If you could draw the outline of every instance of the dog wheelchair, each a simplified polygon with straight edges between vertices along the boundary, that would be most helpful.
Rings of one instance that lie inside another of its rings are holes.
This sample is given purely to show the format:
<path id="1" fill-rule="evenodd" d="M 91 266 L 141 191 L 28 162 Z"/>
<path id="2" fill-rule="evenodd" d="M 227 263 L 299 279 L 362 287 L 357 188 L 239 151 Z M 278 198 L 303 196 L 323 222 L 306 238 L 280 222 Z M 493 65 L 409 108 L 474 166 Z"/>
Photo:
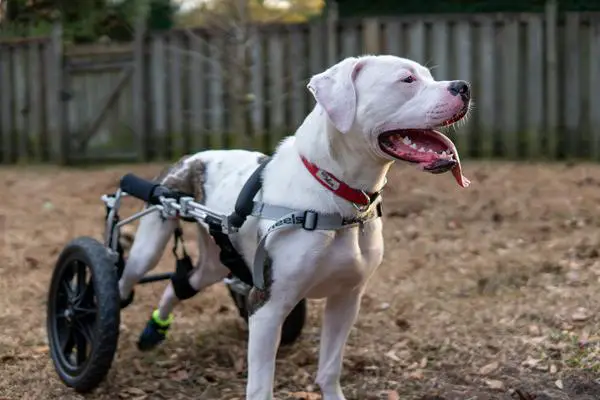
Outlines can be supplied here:
<path id="1" fill-rule="evenodd" d="M 128 174 L 122 177 L 119 188 L 115 193 L 102 196 L 106 211 L 105 230 L 103 242 L 87 236 L 75 238 L 64 247 L 57 260 L 51 279 L 47 305 L 47 331 L 50 353 L 56 372 L 64 384 L 81 393 L 92 391 L 104 380 L 110 368 L 117 349 L 120 325 L 120 310 L 130 303 L 132 299 L 123 303 L 119 297 L 118 282 L 124 270 L 126 257 L 119 242 L 120 228 L 150 213 L 159 212 L 165 217 L 177 218 L 182 221 L 207 224 L 210 233 L 220 249 L 220 260 L 231 272 L 224 281 L 241 317 L 248 323 L 247 297 L 253 285 L 252 273 L 240 255 L 234 248 L 227 235 L 239 230 L 252 210 L 254 197 L 261 185 L 260 173 L 268 161 L 260 165 L 244 185 L 231 215 L 222 215 L 197 202 L 189 195 L 175 191 L 156 183 Z M 175 272 L 147 275 L 140 280 L 139 284 L 171 280 L 178 297 L 189 298 L 195 294 L 188 282 L 189 273 L 193 267 L 191 260 L 185 251 L 183 257 L 177 256 Z M 289 314 L 282 326 L 281 345 L 292 344 L 301 334 L 306 318 L 306 301 L 304 298 Z M 127 195 L 146 202 L 148 206 L 142 211 L 121 220 L 119 210 L 122 201 Z M 178 227 L 174 233 L 176 244 L 181 241 L 181 232 Z"/>

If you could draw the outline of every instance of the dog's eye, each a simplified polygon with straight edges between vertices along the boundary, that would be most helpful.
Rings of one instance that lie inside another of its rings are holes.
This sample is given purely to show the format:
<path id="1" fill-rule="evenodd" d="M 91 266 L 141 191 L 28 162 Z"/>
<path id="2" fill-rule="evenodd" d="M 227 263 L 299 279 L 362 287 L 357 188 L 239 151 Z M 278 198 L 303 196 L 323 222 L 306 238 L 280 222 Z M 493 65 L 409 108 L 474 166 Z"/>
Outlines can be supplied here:
<path id="1" fill-rule="evenodd" d="M 417 79 L 413 78 L 415 77 L 411 75 L 401 80 L 402 82 L 407 83 L 412 83 Z"/>

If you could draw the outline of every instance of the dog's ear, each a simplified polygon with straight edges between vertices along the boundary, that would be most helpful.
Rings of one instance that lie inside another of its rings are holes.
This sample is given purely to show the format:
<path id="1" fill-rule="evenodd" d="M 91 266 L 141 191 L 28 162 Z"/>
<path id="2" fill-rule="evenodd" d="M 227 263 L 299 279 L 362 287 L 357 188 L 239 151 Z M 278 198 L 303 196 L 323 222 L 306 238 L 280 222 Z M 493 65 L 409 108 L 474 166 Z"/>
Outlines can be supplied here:
<path id="1" fill-rule="evenodd" d="M 308 83 L 307 87 L 314 97 L 316 101 L 325 111 L 336 129 L 343 133 L 347 133 L 351 128 L 355 118 L 357 99 L 355 88 L 355 79 L 357 74 L 363 65 L 363 61 L 355 57 L 349 57 L 340 62 L 321 73 L 313 76 Z"/>

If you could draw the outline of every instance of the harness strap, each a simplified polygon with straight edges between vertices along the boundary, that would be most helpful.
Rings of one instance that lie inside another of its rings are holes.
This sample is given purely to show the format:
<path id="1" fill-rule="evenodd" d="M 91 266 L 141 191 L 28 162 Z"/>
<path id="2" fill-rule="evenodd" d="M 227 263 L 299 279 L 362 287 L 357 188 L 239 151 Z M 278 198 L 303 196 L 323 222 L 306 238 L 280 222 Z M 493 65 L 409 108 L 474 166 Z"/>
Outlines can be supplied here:
<path id="1" fill-rule="evenodd" d="M 190 298 L 197 294 L 197 290 L 193 288 L 189 282 L 190 273 L 193 269 L 193 263 L 185 248 L 183 237 L 183 232 L 180 226 L 176 226 L 174 233 L 174 243 L 172 251 L 176 259 L 176 268 L 175 272 L 171 277 L 173 287 L 176 297 L 181 300 L 185 300 Z M 183 255 L 179 257 L 176 251 L 180 243 L 181 245 Z"/>
<path id="2" fill-rule="evenodd" d="M 347 219 L 338 214 L 329 214 L 319 213 L 312 211 L 299 211 L 286 207 L 270 205 L 259 202 L 255 202 L 251 215 L 276 221 L 267 230 L 259 242 L 256 251 L 252 268 L 253 284 L 257 289 L 264 290 L 265 286 L 264 271 L 264 264 L 267 258 L 267 252 L 265 246 L 267 237 L 272 233 L 280 229 L 294 227 L 298 226 L 308 231 L 319 230 L 338 230 L 344 228 L 349 228 L 357 226 L 382 216 L 382 211 L 381 202 L 377 203 L 376 209 L 371 208 L 359 218 Z"/>
<path id="3" fill-rule="evenodd" d="M 228 235 L 217 229 L 211 229 L 209 231 L 220 249 L 219 258 L 222 264 L 226 266 L 230 270 L 233 275 L 249 286 L 253 286 L 253 280 L 251 272 L 241 255 L 236 250 L 230 240 Z"/>

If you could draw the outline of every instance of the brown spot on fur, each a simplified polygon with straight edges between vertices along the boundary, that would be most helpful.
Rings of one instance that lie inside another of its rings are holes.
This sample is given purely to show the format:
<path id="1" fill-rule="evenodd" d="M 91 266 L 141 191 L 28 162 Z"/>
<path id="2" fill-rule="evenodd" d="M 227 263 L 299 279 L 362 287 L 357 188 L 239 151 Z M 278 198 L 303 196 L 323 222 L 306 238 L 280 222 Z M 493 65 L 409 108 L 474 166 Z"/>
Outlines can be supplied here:
<path id="1" fill-rule="evenodd" d="M 248 317 L 252 316 L 255 312 L 259 310 L 270 298 L 271 292 L 271 287 L 273 282 L 272 275 L 272 262 L 271 258 L 267 256 L 264 265 L 264 275 L 265 285 L 264 289 L 260 289 L 253 287 L 250 291 L 248 295 L 248 304 L 247 308 L 248 312 Z"/>
<path id="2" fill-rule="evenodd" d="M 203 202 L 205 198 L 204 188 L 205 178 L 205 164 L 199 157 L 193 158 L 189 156 L 184 156 L 171 166 L 163 170 L 155 180 L 171 189 L 188 194 L 193 195 L 196 201 Z"/>
<path id="3" fill-rule="evenodd" d="M 257 162 L 258 164 L 262 164 L 265 160 L 269 159 L 270 157 L 266 155 L 262 155 L 258 157 Z"/>

